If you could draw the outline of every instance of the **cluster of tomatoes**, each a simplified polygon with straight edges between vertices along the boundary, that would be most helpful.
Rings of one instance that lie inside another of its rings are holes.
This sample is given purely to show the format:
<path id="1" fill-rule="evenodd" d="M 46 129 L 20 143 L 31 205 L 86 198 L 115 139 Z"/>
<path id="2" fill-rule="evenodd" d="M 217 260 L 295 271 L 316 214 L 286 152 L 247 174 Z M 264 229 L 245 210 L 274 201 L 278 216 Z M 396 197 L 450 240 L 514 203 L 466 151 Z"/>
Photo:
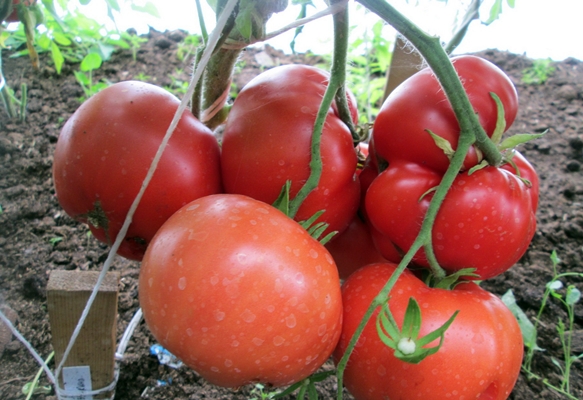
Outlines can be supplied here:
<path id="1" fill-rule="evenodd" d="M 141 262 L 139 297 L 147 324 L 158 341 L 211 383 L 233 388 L 257 381 L 275 386 L 291 385 L 311 375 L 332 355 L 338 363 L 365 312 L 415 238 L 435 189 L 450 161 L 427 130 L 455 145 L 460 132 L 457 121 L 436 79 L 428 69 L 415 74 L 387 99 L 374 125 L 369 155 L 363 165 L 359 161 L 349 128 L 342 122 L 335 104 L 329 109 L 321 137 L 321 176 L 317 186 L 302 203 L 293 219 L 273 206 L 288 181 L 292 200 L 310 176 L 312 133 L 316 117 L 328 80 L 328 74 L 314 67 L 292 65 L 273 68 L 253 79 L 237 96 L 219 140 L 187 110 L 182 114 L 139 204 L 118 254 Z M 421 335 L 433 330 L 457 312 L 439 351 L 417 364 L 402 362 L 380 339 L 373 321 L 366 326 L 345 370 L 345 385 L 356 398 L 457 398 L 506 399 L 517 378 L 522 357 L 522 337 L 515 319 L 501 301 L 468 279 L 451 290 L 429 287 L 413 268 L 400 275 L 387 303 L 396 321 L 402 323 L 409 298 L 416 298 L 422 313 Z M 58 201 L 69 215 L 88 224 L 95 237 L 109 244 L 116 238 L 180 103 L 174 96 L 148 83 L 129 81 L 115 84 L 88 99 L 64 125 L 54 155 L 54 182 Z M 481 161 L 479 151 L 472 148 L 436 219 L 432 241 L 438 263 L 449 273 L 471 267 L 479 280 L 503 273 L 522 256 L 534 234 L 538 189 L 536 173 L 518 152 L 505 166 L 471 170 Z M 490 136 L 499 125 L 497 107 L 489 92 L 499 95 L 509 127 L 517 112 L 517 94 L 511 82 L 495 65 L 475 57 L 460 57 L 453 62 L 482 125 Z M 323 246 L 302 223 L 322 211 L 315 224 L 319 235 L 339 232 Z M 410 266 L 422 268 L 429 264 L 422 250 Z M 357 120 L 356 103 L 350 94 L 347 99 L 353 120 Z"/>

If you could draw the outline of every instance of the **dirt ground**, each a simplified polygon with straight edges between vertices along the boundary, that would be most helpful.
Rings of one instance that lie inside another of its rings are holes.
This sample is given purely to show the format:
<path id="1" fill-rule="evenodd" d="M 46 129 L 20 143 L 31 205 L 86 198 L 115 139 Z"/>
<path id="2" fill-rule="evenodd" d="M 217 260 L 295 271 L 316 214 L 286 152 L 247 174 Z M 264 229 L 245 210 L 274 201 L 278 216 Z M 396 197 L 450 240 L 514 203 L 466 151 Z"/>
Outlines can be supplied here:
<path id="1" fill-rule="evenodd" d="M 28 115 L 25 123 L 11 122 L 4 111 L 0 110 L 0 304 L 5 312 L 14 317 L 18 330 L 45 357 L 52 351 L 51 336 L 46 307 L 46 286 L 49 274 L 52 270 L 100 270 L 107 255 L 107 248 L 88 235 L 88 229 L 68 217 L 60 208 L 54 194 L 51 175 L 52 156 L 61 126 L 78 106 L 83 92 L 72 74 L 76 66 L 65 65 L 61 74 L 56 74 L 46 56 L 42 57 L 41 72 L 33 72 L 26 58 L 11 59 L 5 51 L 2 59 L 8 83 L 17 89 L 23 81 L 28 87 Z M 520 111 L 511 133 L 548 132 L 543 138 L 522 146 L 521 150 L 537 169 L 542 181 L 537 231 L 529 250 L 516 266 L 504 274 L 482 285 L 499 296 L 512 288 L 519 304 L 532 319 L 539 309 L 545 285 L 552 277 L 550 254 L 554 249 L 562 261 L 559 266 L 560 272 L 583 272 L 583 62 L 570 58 L 554 64 L 556 70 L 544 85 L 523 85 L 521 78 L 523 69 L 532 65 L 533 61 L 522 56 L 498 51 L 483 51 L 480 55 L 494 62 L 512 77 L 520 95 Z M 244 399 L 252 397 L 249 387 L 233 390 L 213 387 L 186 367 L 175 369 L 160 364 L 157 358 L 149 354 L 149 347 L 156 342 L 143 322 L 134 333 L 120 367 L 120 376 L 116 392 L 116 399 Z M 112 82 L 140 78 L 162 86 L 188 80 L 189 65 L 176 57 L 183 32 L 151 33 L 133 61 L 130 51 L 117 52 L 101 69 L 95 79 L 106 78 Z M 2 336 L 0 329 L 0 399 L 22 399 L 21 388 L 38 371 L 38 366 L 22 344 L 13 338 Z M 538 345 L 546 350 L 535 355 L 533 371 L 558 386 L 561 373 L 551 358 L 562 360 L 561 344 L 556 329 L 558 319 L 567 320 L 567 313 L 557 301 L 551 300 L 541 320 Z M 117 258 L 112 268 L 121 273 L 118 328 L 118 340 L 138 307 L 137 291 L 138 263 Z M 258 57 L 259 50 L 249 50 L 244 54 L 236 84 L 240 87 L 270 63 L 316 63 L 318 59 L 287 55 L 267 47 Z M 546 388 L 539 380 L 529 380 L 522 373 L 510 399 L 566 399 Z M 583 306 L 579 303 L 575 309 L 575 324 L 573 332 L 573 355 L 583 354 Z M 583 364 L 579 361 L 574 363 L 571 373 L 571 392 L 575 398 L 583 398 Z M 317 387 L 322 399 L 334 398 L 336 380 L 332 376 Z M 573 277 L 563 281 L 583 289 L 583 278 Z M 56 399 L 55 394 L 41 395 L 35 399 Z M 40 385 L 49 384 L 44 376 Z"/>

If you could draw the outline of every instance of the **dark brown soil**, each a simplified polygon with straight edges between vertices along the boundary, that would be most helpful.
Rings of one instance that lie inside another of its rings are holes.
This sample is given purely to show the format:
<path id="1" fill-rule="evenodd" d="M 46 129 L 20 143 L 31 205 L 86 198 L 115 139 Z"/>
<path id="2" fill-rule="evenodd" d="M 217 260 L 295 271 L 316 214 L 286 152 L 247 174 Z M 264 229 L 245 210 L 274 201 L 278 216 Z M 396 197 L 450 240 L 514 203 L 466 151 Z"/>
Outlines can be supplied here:
<path id="1" fill-rule="evenodd" d="M 52 351 L 51 336 L 46 307 L 46 286 L 49 273 L 54 270 L 100 270 L 107 255 L 107 248 L 88 235 L 88 229 L 69 218 L 60 208 L 54 196 L 51 174 L 52 155 L 62 124 L 78 108 L 83 92 L 73 76 L 76 65 L 66 65 L 60 75 L 56 74 L 48 58 L 43 55 L 41 72 L 33 72 L 27 58 L 11 59 L 3 52 L 3 65 L 10 86 L 18 88 L 23 81 L 29 87 L 28 115 L 25 123 L 12 122 L 0 109 L 0 302 L 5 312 L 14 311 L 17 329 L 44 358 Z M 572 58 L 555 64 L 556 70 L 546 83 L 536 86 L 521 83 L 522 70 L 532 65 L 532 60 L 518 55 L 495 51 L 479 53 L 497 64 L 510 75 L 519 92 L 521 103 L 517 120 L 511 129 L 511 133 L 540 132 L 548 130 L 546 136 L 522 147 L 523 152 L 539 172 L 541 181 L 541 198 L 538 213 L 538 228 L 530 249 L 517 265 L 504 274 L 482 285 L 500 296 L 512 288 L 519 304 L 532 319 L 539 308 L 545 286 L 552 276 L 550 253 L 555 249 L 561 259 L 560 272 L 583 272 L 583 63 Z M 235 391 L 213 387 L 186 367 L 175 369 L 160 364 L 156 357 L 149 355 L 149 347 L 156 342 L 142 323 L 133 335 L 123 361 L 116 393 L 117 399 L 148 399 L 251 398 L 250 387 Z M 139 51 L 134 61 L 129 51 L 118 52 L 101 69 L 96 79 L 105 78 L 113 82 L 141 78 L 162 86 L 171 86 L 175 80 L 186 81 L 188 77 L 189 65 L 176 57 L 178 43 L 185 34 L 151 32 L 149 40 Z M 21 388 L 38 371 L 38 364 L 15 338 L 4 340 L 0 329 L 0 399 L 22 399 Z M 538 345 L 546 351 L 537 353 L 534 360 L 534 372 L 556 385 L 560 385 L 560 371 L 550 358 L 563 359 L 560 340 L 556 328 L 558 319 L 566 320 L 567 314 L 558 302 L 551 300 L 541 320 Z M 118 332 L 119 339 L 138 307 L 137 292 L 138 263 L 117 258 L 112 268 L 121 273 Z M 536 380 L 529 380 L 522 374 L 510 399 L 565 399 Z M 248 50 L 243 58 L 236 83 L 239 87 L 267 66 L 259 64 L 256 50 Z M 583 354 L 583 306 L 576 307 L 573 335 L 573 355 Z M 579 360 L 573 364 L 570 385 L 574 398 L 583 398 L 583 366 Z M 315 64 L 318 58 L 287 55 L 267 47 L 266 52 L 274 63 L 305 62 Z M 320 398 L 333 399 L 336 388 L 335 378 L 331 377 L 318 387 Z M 583 279 L 574 277 L 564 281 L 583 289 Z M 54 395 L 36 395 L 37 399 L 55 399 Z M 43 377 L 40 384 L 47 385 L 47 379 Z"/>

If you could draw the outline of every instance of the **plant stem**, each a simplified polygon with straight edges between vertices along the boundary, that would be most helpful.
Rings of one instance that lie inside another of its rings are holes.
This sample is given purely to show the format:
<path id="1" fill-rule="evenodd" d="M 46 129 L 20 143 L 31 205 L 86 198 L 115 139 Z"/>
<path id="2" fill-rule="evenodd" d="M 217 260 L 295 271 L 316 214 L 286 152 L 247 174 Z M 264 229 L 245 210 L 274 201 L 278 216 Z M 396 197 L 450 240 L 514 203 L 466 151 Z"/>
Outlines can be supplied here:
<path id="1" fill-rule="evenodd" d="M 440 207 L 446 195 L 458 174 L 468 151 L 475 142 L 491 164 L 496 165 L 501 161 L 501 156 L 495 145 L 487 136 L 480 124 L 456 72 L 449 58 L 441 46 L 438 39 L 427 35 L 409 21 L 386 2 L 378 0 L 357 0 L 370 10 L 376 13 L 391 25 L 417 48 L 435 74 L 450 102 L 460 125 L 461 131 L 456 150 L 448 168 L 434 194 L 422 224 L 420 232 L 409 250 L 405 255 L 392 275 L 370 305 L 352 337 L 344 354 L 337 367 L 338 389 L 337 398 L 342 400 L 343 374 L 349 358 L 362 332 L 378 306 L 388 301 L 388 296 L 399 276 L 405 269 L 415 253 L 422 247 L 431 246 L 432 227 Z"/>
<path id="2" fill-rule="evenodd" d="M 344 9 L 335 14 L 333 18 L 334 22 L 334 51 L 329 82 L 323 97 L 316 119 L 313 130 L 311 146 L 310 174 L 308 179 L 289 204 L 289 214 L 290 218 L 294 218 L 298 210 L 303 202 L 307 197 L 318 185 L 322 172 L 322 164 L 320 146 L 323 127 L 330 107 L 336 97 L 338 109 L 342 108 L 338 102 L 344 102 L 345 106 L 345 110 L 348 110 L 345 88 L 346 67 L 346 57 L 347 59 L 349 25 L 348 18 L 348 9 L 346 5 Z M 348 114 L 349 121 L 351 121 L 349 111 Z M 338 2 L 340 0 L 334 0 L 332 3 Z"/>
<path id="3" fill-rule="evenodd" d="M 502 157 L 496 146 L 489 138 L 480 124 L 461 82 L 447 54 L 440 44 L 439 38 L 426 34 L 389 4 L 382 0 L 356 0 L 391 25 L 417 49 L 434 73 L 441 85 L 454 111 L 460 127 L 460 138 L 465 135 L 470 135 L 474 137 L 476 146 L 481 150 L 489 164 L 496 166 L 501 164 Z"/>

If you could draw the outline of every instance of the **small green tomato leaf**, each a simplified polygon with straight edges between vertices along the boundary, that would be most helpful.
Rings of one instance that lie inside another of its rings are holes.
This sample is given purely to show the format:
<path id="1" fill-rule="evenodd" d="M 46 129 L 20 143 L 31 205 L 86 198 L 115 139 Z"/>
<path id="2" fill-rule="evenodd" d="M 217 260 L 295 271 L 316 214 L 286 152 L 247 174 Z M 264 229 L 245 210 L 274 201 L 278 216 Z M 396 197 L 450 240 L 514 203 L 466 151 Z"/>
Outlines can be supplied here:
<path id="1" fill-rule="evenodd" d="M 497 112 L 497 116 L 496 125 L 493 133 L 491 139 L 497 146 L 500 142 L 503 134 L 506 128 L 505 111 L 501 100 L 498 95 L 493 92 L 490 92 L 490 96 L 492 97 L 496 104 Z"/>
<path id="2" fill-rule="evenodd" d="M 443 150 L 444 154 L 451 160 L 455 152 L 455 151 L 452 147 L 450 142 L 426 128 L 426 132 L 430 134 L 430 135 L 433 139 L 437 147 Z"/>
<path id="3" fill-rule="evenodd" d="M 517 320 L 522 333 L 525 346 L 529 348 L 533 348 L 535 350 L 541 351 L 544 350 L 537 345 L 537 329 L 524 312 L 518 305 L 512 290 L 508 290 L 501 298 L 503 302 L 513 314 Z"/>
<path id="4" fill-rule="evenodd" d="M 581 298 L 581 293 L 578 288 L 572 285 L 569 285 L 567 289 L 566 298 L 565 296 L 565 301 L 567 305 L 572 306 L 576 304 Z"/>
<path id="5" fill-rule="evenodd" d="M 103 60 L 101 56 L 97 53 L 90 53 L 85 56 L 81 62 L 80 66 L 80 70 L 85 72 L 95 70 L 100 68 Z"/>
<path id="6" fill-rule="evenodd" d="M 546 131 L 539 134 L 516 134 L 507 138 L 498 145 L 499 150 L 502 151 L 515 148 L 519 145 L 530 141 L 536 139 L 540 138 L 545 135 Z"/>

